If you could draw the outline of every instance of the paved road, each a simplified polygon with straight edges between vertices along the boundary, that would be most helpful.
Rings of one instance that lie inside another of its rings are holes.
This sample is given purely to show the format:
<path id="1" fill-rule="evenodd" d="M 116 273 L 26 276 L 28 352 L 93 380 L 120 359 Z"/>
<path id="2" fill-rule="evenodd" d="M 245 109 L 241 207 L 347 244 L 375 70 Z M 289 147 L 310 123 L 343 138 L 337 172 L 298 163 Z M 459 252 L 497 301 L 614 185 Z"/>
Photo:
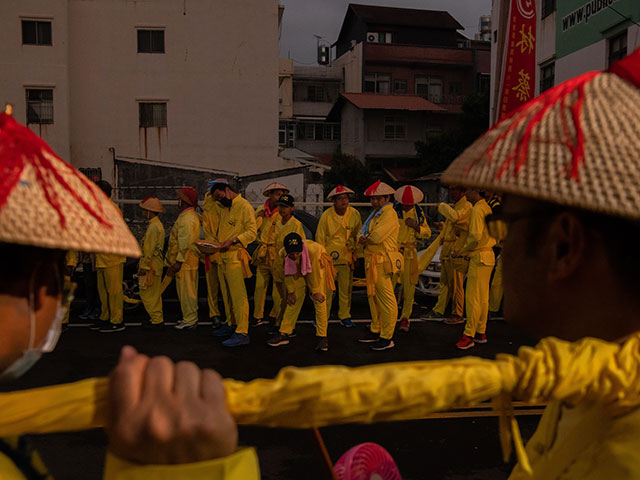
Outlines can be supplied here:
<path id="1" fill-rule="evenodd" d="M 467 352 L 456 351 L 454 344 L 461 332 L 462 326 L 448 326 L 438 322 L 412 323 L 410 334 L 396 334 L 396 349 L 376 353 L 356 341 L 363 323 L 356 328 L 346 329 L 336 323 L 329 324 L 330 351 L 325 354 L 314 353 L 315 339 L 311 322 L 312 310 L 307 306 L 303 311 L 297 337 L 291 345 L 274 349 L 266 345 L 267 336 L 265 327 L 258 327 L 251 332 L 252 345 L 239 349 L 226 350 L 210 335 L 211 327 L 203 326 L 187 331 L 175 331 L 171 327 L 159 332 L 150 332 L 131 325 L 123 332 L 104 334 L 90 331 L 72 318 L 72 328 L 64 334 L 57 348 L 13 387 L 24 388 L 66 382 L 88 377 L 106 375 L 115 363 L 121 346 L 129 343 L 148 355 L 164 354 L 175 360 L 189 360 L 218 370 L 222 375 L 242 380 L 273 377 L 281 368 L 288 365 L 305 366 L 331 364 L 357 366 L 375 363 L 452 358 L 472 354 L 491 359 L 498 352 L 515 353 L 520 345 L 533 344 L 532 340 L 501 321 L 490 321 L 488 332 L 490 342 Z M 511 466 L 502 463 L 498 437 L 497 418 L 477 418 L 428 420 L 370 425 L 349 425 L 325 428 L 321 431 L 333 462 L 350 447 L 366 441 L 378 442 L 388 449 L 397 462 L 405 479 L 506 479 Z M 309 431 L 240 427 L 240 442 L 257 447 L 264 479 L 325 478 L 316 448 Z M 100 430 L 80 433 L 34 436 L 33 440 L 57 480 L 100 479 L 106 440 Z M 535 428 L 538 417 L 519 417 L 524 438 L 528 438 Z M 366 314 L 366 298 L 357 295 L 354 299 L 354 318 L 364 318 Z M 177 318 L 176 305 L 167 304 L 166 320 Z M 128 315 L 127 321 L 131 324 L 142 319 L 142 313 Z M 432 300 L 419 297 L 426 310 Z"/>

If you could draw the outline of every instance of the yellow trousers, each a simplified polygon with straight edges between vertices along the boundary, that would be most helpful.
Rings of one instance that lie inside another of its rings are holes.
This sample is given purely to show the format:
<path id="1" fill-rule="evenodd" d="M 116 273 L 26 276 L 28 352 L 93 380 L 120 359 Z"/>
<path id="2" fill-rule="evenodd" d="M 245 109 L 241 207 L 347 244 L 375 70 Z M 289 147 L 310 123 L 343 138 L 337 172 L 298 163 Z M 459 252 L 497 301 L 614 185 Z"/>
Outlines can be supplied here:
<path id="1" fill-rule="evenodd" d="M 348 264 L 343 264 L 341 265 L 334 265 L 337 274 L 336 279 L 336 285 L 338 292 L 338 301 L 339 303 L 338 318 L 342 320 L 351 318 L 351 304 L 353 281 L 353 271 Z M 327 288 L 325 293 L 327 305 L 327 315 L 330 315 L 334 293 L 334 291 Z"/>
<path id="2" fill-rule="evenodd" d="M 148 272 L 146 275 L 147 278 L 142 282 L 145 286 L 140 285 L 140 298 L 150 318 L 151 324 L 159 324 L 163 323 L 162 283 L 161 276 Z"/>
<path id="3" fill-rule="evenodd" d="M 447 306 L 453 294 L 453 267 L 449 259 L 443 259 L 441 263 L 441 270 L 439 286 L 439 294 L 437 302 L 433 309 L 434 312 L 444 315 Z"/>
<path id="4" fill-rule="evenodd" d="M 305 299 L 306 293 L 306 280 L 302 277 L 294 281 L 294 292 L 296 296 L 296 302 L 292 305 L 286 304 L 286 306 L 280 327 L 280 332 L 284 334 L 290 334 L 294 329 Z M 326 294 L 325 301 L 320 303 L 313 302 L 315 310 L 316 332 L 316 336 L 321 337 L 327 337 L 328 318 Z"/>
<path id="5" fill-rule="evenodd" d="M 411 259 L 407 259 L 406 252 L 404 258 L 405 262 L 403 271 L 396 277 L 402 286 L 403 306 L 400 318 L 403 319 L 410 319 L 412 314 L 414 300 L 415 296 L 416 284 L 411 281 L 411 269 L 410 265 Z"/>
<path id="6" fill-rule="evenodd" d="M 493 312 L 497 312 L 499 311 L 503 296 L 503 288 L 502 265 L 502 256 L 500 256 L 497 261 L 494 274 L 493 279 L 491 283 L 489 299 L 489 311 Z"/>
<path id="7" fill-rule="evenodd" d="M 123 277 L 123 263 L 109 267 L 97 269 L 97 286 L 100 299 L 102 305 L 101 310 L 100 320 L 105 321 L 109 321 L 114 324 L 120 324 L 123 320 L 123 304 L 124 300 L 122 287 Z"/>
<path id="8" fill-rule="evenodd" d="M 272 276 L 271 267 L 267 264 L 258 264 L 256 271 L 256 281 L 254 293 L 254 312 L 253 317 L 257 319 L 264 319 L 264 309 L 266 301 L 266 296 Z M 280 311 L 280 305 L 282 300 L 279 292 L 274 282 L 272 289 L 273 306 L 269 315 L 271 317 L 277 318 Z"/>
<path id="9" fill-rule="evenodd" d="M 375 294 L 368 297 L 372 320 L 370 329 L 372 333 L 379 333 L 381 338 L 386 339 L 392 339 L 398 316 L 398 309 L 393 287 L 393 275 L 385 273 L 383 263 L 376 265 L 372 265 L 371 268 L 377 268 L 377 280 L 375 284 Z"/>
<path id="10" fill-rule="evenodd" d="M 218 301 L 218 297 L 220 289 L 218 270 L 218 263 L 211 263 L 208 273 L 205 269 L 205 276 L 207 284 L 207 296 L 209 312 L 209 318 L 220 316 L 220 311 Z"/>
<path id="11" fill-rule="evenodd" d="M 227 323 L 232 326 L 236 325 L 236 333 L 243 334 L 247 334 L 249 326 L 249 304 L 247 295 L 244 275 L 241 261 L 233 258 L 223 258 L 218 265 L 218 273 L 227 320 Z"/>
<path id="12" fill-rule="evenodd" d="M 183 267 L 175 276 L 176 288 L 181 307 L 182 315 L 182 321 L 189 324 L 195 324 L 198 320 L 198 289 L 199 277 L 197 269 L 192 270 L 188 270 Z"/>
<path id="13" fill-rule="evenodd" d="M 473 338 L 476 334 L 484 334 L 486 330 L 489 302 L 489 293 L 491 273 L 493 269 L 493 265 L 485 265 L 480 262 L 478 255 L 473 255 L 470 260 L 467 276 L 466 294 L 465 299 L 467 320 L 465 325 L 464 334 Z"/>

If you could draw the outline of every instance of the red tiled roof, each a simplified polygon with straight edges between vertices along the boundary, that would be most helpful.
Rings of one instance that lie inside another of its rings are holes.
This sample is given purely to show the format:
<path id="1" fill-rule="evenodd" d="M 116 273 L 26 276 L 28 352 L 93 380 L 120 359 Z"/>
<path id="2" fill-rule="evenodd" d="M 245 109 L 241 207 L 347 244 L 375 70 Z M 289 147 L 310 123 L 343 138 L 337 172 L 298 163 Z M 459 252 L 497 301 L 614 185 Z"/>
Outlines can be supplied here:
<path id="1" fill-rule="evenodd" d="M 420 171 L 420 167 L 387 167 L 383 169 L 389 177 L 393 182 L 405 183 L 415 181 L 419 175 Z"/>
<path id="2" fill-rule="evenodd" d="M 443 11 L 427 10 L 402 8 L 354 4 L 348 6 L 364 21 L 369 24 L 387 25 L 408 26 L 442 29 L 462 30 L 465 28 L 447 12 Z"/>
<path id="3" fill-rule="evenodd" d="M 389 95 L 366 93 L 344 93 L 340 95 L 359 109 L 374 109 L 393 110 L 416 111 L 438 111 L 445 112 L 446 110 L 419 96 L 399 95 Z"/>

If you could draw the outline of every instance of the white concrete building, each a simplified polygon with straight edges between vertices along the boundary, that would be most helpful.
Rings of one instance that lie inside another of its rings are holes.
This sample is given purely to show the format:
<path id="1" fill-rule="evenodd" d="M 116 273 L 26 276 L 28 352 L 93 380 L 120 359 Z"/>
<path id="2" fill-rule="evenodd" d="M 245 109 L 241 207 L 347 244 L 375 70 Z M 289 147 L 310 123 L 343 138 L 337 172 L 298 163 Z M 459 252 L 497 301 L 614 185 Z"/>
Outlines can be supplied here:
<path id="1" fill-rule="evenodd" d="M 640 0 L 535 0 L 536 12 L 536 95 L 549 88 L 588 71 L 606 69 L 610 63 L 632 52 L 640 46 Z M 502 69 L 502 55 L 507 27 L 508 11 L 511 0 L 492 0 L 492 56 L 491 95 L 492 121 L 495 121 L 496 106 L 499 101 L 499 85 Z"/>
<path id="2" fill-rule="evenodd" d="M 0 15 L 3 40 L 0 45 L 0 101 L 13 103 L 16 120 L 27 124 L 53 146 L 54 150 L 77 167 L 99 167 L 104 180 L 114 181 L 114 165 L 118 157 L 149 165 L 207 172 L 209 178 L 219 172 L 242 176 L 296 167 L 301 164 L 278 157 L 278 39 L 282 9 L 277 0 L 22 0 L 0 2 Z"/>

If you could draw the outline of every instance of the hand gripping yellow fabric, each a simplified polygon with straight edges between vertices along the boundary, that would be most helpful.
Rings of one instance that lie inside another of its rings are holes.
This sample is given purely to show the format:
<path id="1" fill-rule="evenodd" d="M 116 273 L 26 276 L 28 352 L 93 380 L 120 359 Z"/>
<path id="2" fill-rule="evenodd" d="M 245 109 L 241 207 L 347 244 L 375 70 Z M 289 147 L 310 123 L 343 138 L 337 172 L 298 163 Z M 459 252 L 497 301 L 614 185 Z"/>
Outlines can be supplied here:
<path id="1" fill-rule="evenodd" d="M 529 402 L 560 401 L 569 407 L 591 402 L 606 406 L 611 415 L 618 415 L 640 405 L 640 333 L 632 335 L 621 345 L 590 338 L 573 343 L 551 338 L 544 339 L 535 348 L 522 347 L 517 356 L 503 354 L 492 360 L 469 357 L 451 360 L 386 364 L 354 368 L 335 366 L 304 368 L 285 367 L 273 380 L 259 379 L 247 383 L 225 379 L 228 406 L 237 423 L 276 427 L 303 428 L 354 422 L 364 423 L 416 419 L 435 411 L 472 405 L 492 398 L 502 415 L 500 431 L 506 455 L 509 450 L 511 432 L 521 470 L 532 473 L 510 406 L 511 399 Z M 0 394 L 0 436 L 79 430 L 104 426 L 106 417 L 107 379 L 89 379 L 75 383 L 10 393 Z"/>

